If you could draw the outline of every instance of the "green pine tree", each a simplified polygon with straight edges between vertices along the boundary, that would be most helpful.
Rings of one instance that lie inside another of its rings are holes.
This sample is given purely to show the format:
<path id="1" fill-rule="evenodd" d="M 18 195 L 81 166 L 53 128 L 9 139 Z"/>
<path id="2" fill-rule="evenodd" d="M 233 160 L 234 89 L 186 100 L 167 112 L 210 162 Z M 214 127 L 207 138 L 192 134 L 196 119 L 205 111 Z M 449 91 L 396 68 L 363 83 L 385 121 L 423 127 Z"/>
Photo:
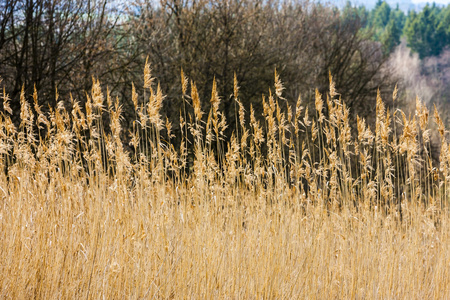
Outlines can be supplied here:
<path id="1" fill-rule="evenodd" d="M 401 29 L 397 27 L 397 25 L 395 21 L 395 19 L 391 19 L 387 25 L 386 28 L 380 38 L 381 43 L 382 43 L 385 54 L 389 54 L 396 46 L 400 44 L 401 33 Z"/>
<path id="2" fill-rule="evenodd" d="M 449 23 L 445 24 L 442 18 L 441 9 L 434 4 L 430 7 L 428 3 L 420 13 L 410 12 L 407 19 L 404 32 L 407 39 L 407 42 L 412 51 L 418 53 L 420 58 L 439 55 L 448 43 L 448 29 Z"/>

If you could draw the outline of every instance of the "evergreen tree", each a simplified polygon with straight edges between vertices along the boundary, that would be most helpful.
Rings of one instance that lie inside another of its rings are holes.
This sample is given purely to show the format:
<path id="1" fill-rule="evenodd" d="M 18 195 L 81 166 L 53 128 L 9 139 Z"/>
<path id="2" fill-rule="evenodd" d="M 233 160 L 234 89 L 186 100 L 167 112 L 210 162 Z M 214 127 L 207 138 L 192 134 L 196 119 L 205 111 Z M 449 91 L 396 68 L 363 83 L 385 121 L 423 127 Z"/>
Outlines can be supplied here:
<path id="1" fill-rule="evenodd" d="M 449 23 L 445 24 L 445 20 L 441 18 L 441 9 L 434 4 L 431 7 L 427 4 L 421 12 L 417 14 L 414 11 L 409 13 L 404 32 L 407 39 L 407 42 L 412 51 L 418 53 L 420 58 L 439 55 L 448 43 L 448 29 Z"/>
<path id="2" fill-rule="evenodd" d="M 439 15 L 439 19 L 440 21 L 438 26 L 438 30 L 441 31 L 441 30 L 445 33 L 446 45 L 444 46 L 450 46 L 450 5 L 448 5 L 448 6 L 442 9 Z"/>
<path id="3" fill-rule="evenodd" d="M 395 9 L 391 11 L 390 18 L 390 20 L 394 20 L 395 24 L 396 27 L 402 32 L 405 25 L 406 20 L 406 16 L 402 10 L 400 9 L 398 3 Z M 401 36 L 401 33 L 400 34 Z"/>
<path id="4" fill-rule="evenodd" d="M 370 26 L 380 29 L 384 28 L 388 23 L 390 19 L 391 9 L 389 5 L 384 1 L 379 0 L 376 5 L 376 6 L 372 12 L 371 17 L 369 23 Z"/>
<path id="5" fill-rule="evenodd" d="M 395 19 L 391 19 L 387 25 L 386 28 L 380 38 L 381 44 L 382 42 L 384 52 L 387 54 L 391 52 L 396 46 L 400 44 L 401 33 L 401 29 L 397 27 L 397 22 L 396 24 Z"/>
<path id="6" fill-rule="evenodd" d="M 399 9 L 397 4 L 396 9 L 392 9 L 387 2 L 379 0 L 373 10 L 369 14 L 368 30 L 372 30 L 374 39 L 382 43 L 385 55 L 387 55 L 399 44 L 403 29 L 406 17 L 403 12 Z"/>

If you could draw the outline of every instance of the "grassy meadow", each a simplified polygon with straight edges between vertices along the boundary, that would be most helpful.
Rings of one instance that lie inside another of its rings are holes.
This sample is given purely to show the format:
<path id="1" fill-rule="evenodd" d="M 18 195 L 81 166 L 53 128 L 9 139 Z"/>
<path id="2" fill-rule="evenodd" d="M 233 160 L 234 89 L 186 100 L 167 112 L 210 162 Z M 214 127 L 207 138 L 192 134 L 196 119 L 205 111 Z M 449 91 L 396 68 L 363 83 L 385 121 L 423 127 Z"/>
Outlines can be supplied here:
<path id="1" fill-rule="evenodd" d="M 316 92 L 314 107 L 307 106 L 300 97 L 293 108 L 283 96 L 283 84 L 275 71 L 275 85 L 262 98 L 264 110 L 262 114 L 243 106 L 239 97 L 239 84 L 235 79 L 233 100 L 237 109 L 236 126 L 230 139 L 225 138 L 224 131 L 228 127 L 214 82 L 210 99 L 199 99 L 196 85 L 181 73 L 180 96 L 185 102 L 180 111 L 181 143 L 175 143 L 171 123 L 159 113 L 165 97 L 146 63 L 144 75 L 144 92 L 139 96 L 133 86 L 132 98 L 136 119 L 129 130 L 122 130 L 122 105 L 96 80 L 83 108 L 76 99 L 63 99 L 70 104 L 70 110 L 61 102 L 49 112 L 43 112 L 37 95 L 21 95 L 20 126 L 13 125 L 7 92 L 3 90 L 3 110 L 0 117 L 0 299 L 167 299 L 450 299 L 450 220 L 449 216 L 450 176 L 450 157 L 448 137 L 438 111 L 430 112 L 417 98 L 416 111 L 408 115 L 395 107 L 397 90 L 393 91 L 393 109 L 388 109 L 378 95 L 374 127 L 370 128 L 362 118 L 351 121 L 351 113 L 339 96 L 331 76 L 329 91 L 324 95 Z M 438 159 L 432 159 L 432 139 L 441 149 Z M 202 102 L 210 100 L 210 111 L 202 111 Z"/>

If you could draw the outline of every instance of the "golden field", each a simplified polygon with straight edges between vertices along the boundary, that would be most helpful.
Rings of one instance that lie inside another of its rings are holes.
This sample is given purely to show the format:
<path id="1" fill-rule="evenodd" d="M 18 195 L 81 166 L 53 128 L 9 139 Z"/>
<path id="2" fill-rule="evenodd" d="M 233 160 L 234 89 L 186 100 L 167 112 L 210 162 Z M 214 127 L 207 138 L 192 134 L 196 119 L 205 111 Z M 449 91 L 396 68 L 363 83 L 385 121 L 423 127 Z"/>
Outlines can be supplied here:
<path id="1" fill-rule="evenodd" d="M 357 118 L 355 128 L 351 127 L 350 112 L 335 90 L 331 74 L 329 92 L 325 95 L 316 92 L 313 110 L 300 99 L 292 108 L 283 97 L 283 85 L 276 72 L 274 88 L 263 98 L 262 120 L 252 108 L 244 108 L 239 98 L 239 86 L 235 79 L 233 100 L 237 108 L 236 127 L 230 140 L 223 134 L 228 125 L 223 113 L 214 83 L 208 112 L 204 112 L 195 85 L 182 74 L 180 90 L 185 104 L 180 113 L 181 144 L 172 144 L 171 123 L 159 115 L 164 96 L 146 64 L 144 75 L 144 95 L 132 94 L 136 118 L 131 129 L 124 133 L 121 127 L 122 107 L 96 80 L 83 108 L 75 99 L 68 99 L 70 110 L 61 101 L 54 110 L 43 112 L 36 93 L 29 99 L 21 93 L 21 123 L 16 127 L 11 120 L 7 92 L 3 91 L 3 111 L 0 117 L 0 298 L 5 299 L 164 299 L 168 298 L 231 299 L 450 299 L 450 221 L 449 217 L 450 167 L 447 133 L 436 109 L 432 116 L 418 98 L 415 113 L 408 116 L 396 107 L 396 89 L 393 94 L 394 109 L 388 110 L 378 96 L 374 128 L 370 129 L 363 119 Z M 432 160 L 431 143 L 434 138 L 441 149 L 438 161 Z"/>

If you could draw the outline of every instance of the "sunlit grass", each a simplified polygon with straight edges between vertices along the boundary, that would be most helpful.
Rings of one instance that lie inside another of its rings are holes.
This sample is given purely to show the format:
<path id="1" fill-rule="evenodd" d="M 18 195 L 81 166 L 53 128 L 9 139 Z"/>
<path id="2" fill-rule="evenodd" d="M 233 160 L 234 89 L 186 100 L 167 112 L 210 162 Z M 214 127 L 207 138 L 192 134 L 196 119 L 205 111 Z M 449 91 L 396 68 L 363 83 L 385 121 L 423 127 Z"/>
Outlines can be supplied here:
<path id="1" fill-rule="evenodd" d="M 181 95 L 186 105 L 180 110 L 181 146 L 172 145 L 171 123 L 159 114 L 164 95 L 152 78 L 150 67 L 145 65 L 145 95 L 138 95 L 134 87 L 131 97 L 134 104 L 136 120 L 128 133 L 130 144 L 125 146 L 121 124 L 122 106 L 95 82 L 83 110 L 75 99 L 69 99 L 72 109 L 68 112 L 62 102 L 48 114 L 41 112 L 36 92 L 32 107 L 23 92 L 21 96 L 21 124 L 16 128 L 11 121 L 7 93 L 3 93 L 3 110 L 0 126 L 0 204 L 0 298 L 207 298 L 287 298 L 444 299 L 449 297 L 450 231 L 448 212 L 449 154 L 445 128 L 436 110 L 433 126 L 429 124 L 429 112 L 418 99 L 416 115 L 409 118 L 399 110 L 388 111 L 378 95 L 376 123 L 373 131 L 358 117 L 354 132 L 350 123 L 349 110 L 339 98 L 330 75 L 330 92 L 325 96 L 316 91 L 315 112 L 299 98 L 294 108 L 283 98 L 283 84 L 276 73 L 274 88 L 263 99 L 263 124 L 252 108 L 245 108 L 239 98 L 239 86 L 235 79 L 233 100 L 238 108 L 237 126 L 231 139 L 226 141 L 224 132 L 228 125 L 225 114 L 219 110 L 221 100 L 213 83 L 210 112 L 204 112 L 194 83 L 182 74 Z M 430 158 L 431 127 L 435 127 L 442 148 L 439 166 Z"/>

